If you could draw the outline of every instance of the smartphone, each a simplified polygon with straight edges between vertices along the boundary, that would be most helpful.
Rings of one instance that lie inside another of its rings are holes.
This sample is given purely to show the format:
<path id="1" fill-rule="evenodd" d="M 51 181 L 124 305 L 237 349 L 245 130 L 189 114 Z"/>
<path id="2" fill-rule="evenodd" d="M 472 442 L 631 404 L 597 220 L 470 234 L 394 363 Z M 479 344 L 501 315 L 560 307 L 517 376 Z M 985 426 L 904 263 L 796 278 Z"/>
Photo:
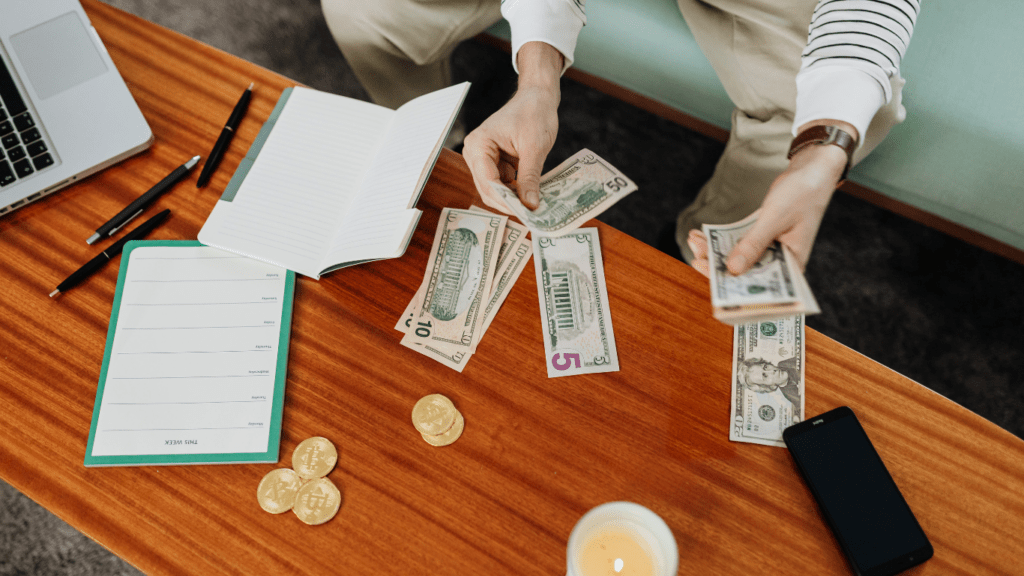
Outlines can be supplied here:
<path id="1" fill-rule="evenodd" d="M 786 428 L 783 433 L 784 441 L 855 573 L 859 576 L 890 576 L 922 563 L 932 557 L 933 549 L 923 530 L 852 410 L 844 406 Z"/>

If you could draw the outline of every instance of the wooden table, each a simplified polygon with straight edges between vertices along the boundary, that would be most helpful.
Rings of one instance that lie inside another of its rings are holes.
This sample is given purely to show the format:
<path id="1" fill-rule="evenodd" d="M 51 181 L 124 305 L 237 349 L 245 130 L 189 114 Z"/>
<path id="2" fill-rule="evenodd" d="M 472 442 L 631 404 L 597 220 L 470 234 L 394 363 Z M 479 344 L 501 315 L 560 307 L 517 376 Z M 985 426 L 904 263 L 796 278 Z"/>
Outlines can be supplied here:
<path id="1" fill-rule="evenodd" d="M 252 80 L 257 86 L 249 115 L 210 187 L 195 189 L 196 172 L 157 203 L 174 211 L 152 239 L 193 239 L 288 79 L 99 3 L 83 0 L 92 20 L 157 136 L 153 148 L 69 189 L 0 219 L 0 287 L 3 327 L 0 337 L 0 477 L 136 566 L 151 574 L 564 574 L 566 540 L 574 523 L 591 507 L 614 499 L 639 502 L 663 516 L 679 542 L 681 574 L 845 574 L 849 570 L 786 450 L 728 441 L 732 329 L 711 319 L 707 281 L 684 265 L 598 222 L 621 372 L 591 376 L 547 379 L 532 265 L 525 271 L 462 375 L 402 347 L 393 326 L 421 280 L 441 206 L 467 207 L 473 198 L 471 178 L 460 156 L 444 151 L 420 204 L 425 213 L 406 256 L 334 272 L 318 282 L 303 277 L 297 282 L 281 449 L 283 466 L 300 440 L 322 434 L 338 446 L 341 460 L 330 477 L 345 493 L 339 516 L 321 527 L 307 527 L 291 514 L 273 516 L 261 511 L 254 496 L 258 481 L 276 465 L 199 466 L 87 469 L 82 465 L 117 274 L 114 264 L 55 301 L 47 293 L 98 249 L 84 243 L 96 226 L 187 158 L 208 151 L 241 91 Z M 807 333 L 807 411 L 813 415 L 844 404 L 855 409 L 935 547 L 935 556 L 915 574 L 1020 574 L 1024 568 L 1024 442 L 954 403 L 809 329 Z M 467 419 L 465 435 L 450 448 L 426 446 L 409 422 L 414 401 L 433 391 L 450 396 Z"/>

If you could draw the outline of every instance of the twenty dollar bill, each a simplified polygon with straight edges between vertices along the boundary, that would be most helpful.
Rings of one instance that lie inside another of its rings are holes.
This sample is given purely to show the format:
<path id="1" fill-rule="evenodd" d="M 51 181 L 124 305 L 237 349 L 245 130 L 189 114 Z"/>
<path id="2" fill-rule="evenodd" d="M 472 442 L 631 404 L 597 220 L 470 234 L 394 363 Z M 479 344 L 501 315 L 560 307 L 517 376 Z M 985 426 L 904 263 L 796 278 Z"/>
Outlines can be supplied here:
<path id="1" fill-rule="evenodd" d="M 805 390 L 805 369 L 804 316 L 798 315 L 776 320 L 744 323 L 734 326 L 734 333 L 730 440 L 784 447 L 782 435 L 784 428 L 804 420 Z"/>

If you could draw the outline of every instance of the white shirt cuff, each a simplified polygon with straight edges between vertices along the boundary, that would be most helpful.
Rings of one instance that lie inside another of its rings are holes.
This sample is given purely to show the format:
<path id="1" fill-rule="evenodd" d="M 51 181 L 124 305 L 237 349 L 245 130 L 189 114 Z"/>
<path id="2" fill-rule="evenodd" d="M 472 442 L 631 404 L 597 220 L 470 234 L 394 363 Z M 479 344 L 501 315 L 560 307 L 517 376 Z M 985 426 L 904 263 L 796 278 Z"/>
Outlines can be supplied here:
<path id="1" fill-rule="evenodd" d="M 795 116 L 792 130 L 795 137 L 799 127 L 810 121 L 828 119 L 844 121 L 854 126 L 859 134 L 857 146 L 860 147 L 864 141 L 867 128 L 878 111 L 886 102 L 887 95 L 875 77 L 858 69 L 842 66 L 823 66 L 801 71 L 796 77 L 797 91 Z"/>
<path id="2" fill-rule="evenodd" d="M 564 57 L 563 73 L 573 62 L 578 35 L 586 22 L 585 14 L 578 8 L 573 0 L 506 0 L 501 9 L 503 15 L 509 23 L 511 30 L 512 60 L 513 66 L 518 74 L 517 56 L 520 49 L 526 42 L 537 41 L 546 43 L 557 49 Z"/>

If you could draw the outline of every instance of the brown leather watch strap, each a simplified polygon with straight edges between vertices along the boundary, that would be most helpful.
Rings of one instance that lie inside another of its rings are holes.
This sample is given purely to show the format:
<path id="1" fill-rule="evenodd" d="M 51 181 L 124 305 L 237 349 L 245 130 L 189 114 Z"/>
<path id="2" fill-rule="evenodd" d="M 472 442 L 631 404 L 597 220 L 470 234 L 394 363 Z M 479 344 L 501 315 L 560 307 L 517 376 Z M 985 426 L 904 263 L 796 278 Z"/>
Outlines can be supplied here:
<path id="1" fill-rule="evenodd" d="M 825 126 L 814 126 L 803 131 L 795 137 L 791 145 L 787 158 L 791 158 L 800 150 L 810 145 L 837 145 L 847 153 L 847 162 L 837 187 L 845 181 L 852 162 L 853 155 L 856 148 L 856 142 L 850 134 L 835 126 L 827 125 Z"/>

